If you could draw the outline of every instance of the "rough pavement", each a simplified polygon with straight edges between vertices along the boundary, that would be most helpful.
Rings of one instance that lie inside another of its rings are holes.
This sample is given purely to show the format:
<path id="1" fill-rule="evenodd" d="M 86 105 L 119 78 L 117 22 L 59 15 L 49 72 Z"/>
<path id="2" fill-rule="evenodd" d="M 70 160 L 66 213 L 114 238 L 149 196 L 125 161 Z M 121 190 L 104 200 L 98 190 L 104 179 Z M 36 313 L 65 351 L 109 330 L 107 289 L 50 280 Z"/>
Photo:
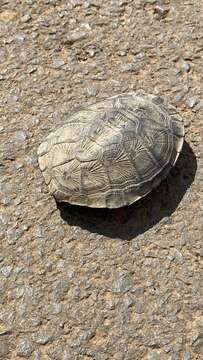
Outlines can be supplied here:
<path id="1" fill-rule="evenodd" d="M 0 359 L 63 360 L 138 360 L 197 360 L 203 357 L 202 275 L 203 189 L 202 125 L 203 121 L 203 74 L 202 70 L 203 42 L 203 6 L 199 0 L 167 1 L 145 0 L 74 0 L 66 1 L 42 0 L 8 1 L 2 0 L 0 6 L 0 249 Z M 52 129 L 66 121 L 68 114 L 80 106 L 111 95 L 141 88 L 146 91 L 166 96 L 178 109 L 184 118 L 186 129 L 186 142 L 176 166 L 161 186 L 140 202 L 127 208 L 113 211 L 87 209 L 64 205 L 57 206 L 53 198 L 49 195 L 37 163 L 36 150 L 41 141 Z"/>

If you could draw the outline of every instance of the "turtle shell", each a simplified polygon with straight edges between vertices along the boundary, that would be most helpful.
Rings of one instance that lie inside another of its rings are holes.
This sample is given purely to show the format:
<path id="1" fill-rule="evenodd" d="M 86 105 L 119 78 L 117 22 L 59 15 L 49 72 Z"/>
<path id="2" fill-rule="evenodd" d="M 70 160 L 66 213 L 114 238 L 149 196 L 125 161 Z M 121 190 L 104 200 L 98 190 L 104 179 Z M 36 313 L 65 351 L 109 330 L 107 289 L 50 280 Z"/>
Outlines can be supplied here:
<path id="1" fill-rule="evenodd" d="M 167 103 L 164 99 L 158 96 L 139 91 L 116 95 L 86 107 L 75 113 L 67 119 L 67 123 L 50 134 L 38 148 L 38 157 L 39 165 L 50 191 L 57 201 L 98 208 L 116 208 L 128 205 L 138 200 L 147 194 L 163 180 L 174 165 L 182 148 L 184 137 L 184 127 L 182 119 L 177 113 L 176 108 Z"/>

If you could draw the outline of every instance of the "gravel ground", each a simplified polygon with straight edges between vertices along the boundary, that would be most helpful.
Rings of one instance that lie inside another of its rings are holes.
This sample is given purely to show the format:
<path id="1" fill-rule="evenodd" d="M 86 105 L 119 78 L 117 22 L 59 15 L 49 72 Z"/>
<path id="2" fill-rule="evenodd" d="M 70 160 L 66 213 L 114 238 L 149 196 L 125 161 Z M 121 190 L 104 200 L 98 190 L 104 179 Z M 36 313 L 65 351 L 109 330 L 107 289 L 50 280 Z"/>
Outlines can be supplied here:
<path id="1" fill-rule="evenodd" d="M 203 216 L 203 164 L 201 134 L 203 119 L 203 74 L 202 67 L 203 45 L 203 6 L 199 0 L 166 1 L 146 0 L 72 0 L 68 1 L 40 0 L 1 0 L 0 11 L 0 243 L 0 359 L 63 360 L 180 360 L 203 359 L 203 328 L 201 278 Z M 176 166 L 162 184 L 143 200 L 127 208 L 112 211 L 87 209 L 62 204 L 58 206 L 48 192 L 37 163 L 36 150 L 43 138 L 55 127 L 66 121 L 68 114 L 81 105 L 88 104 L 107 96 L 141 88 L 146 91 L 166 96 L 179 110 L 185 121 L 186 139 L 183 150 Z"/>

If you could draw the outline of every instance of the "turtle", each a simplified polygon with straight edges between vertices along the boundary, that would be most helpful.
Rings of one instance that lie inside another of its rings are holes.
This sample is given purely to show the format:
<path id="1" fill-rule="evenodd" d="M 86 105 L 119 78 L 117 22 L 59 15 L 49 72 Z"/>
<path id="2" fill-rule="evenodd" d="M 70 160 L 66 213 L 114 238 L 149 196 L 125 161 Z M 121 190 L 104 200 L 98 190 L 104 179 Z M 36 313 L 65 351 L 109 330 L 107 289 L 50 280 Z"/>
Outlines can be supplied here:
<path id="1" fill-rule="evenodd" d="M 119 208 L 134 203 L 146 195 L 161 183 L 175 164 L 181 151 L 184 140 L 184 125 L 181 117 L 174 106 L 161 96 L 138 90 L 114 95 L 83 107 L 68 117 L 66 123 L 50 133 L 40 145 L 38 149 L 38 158 L 39 166 L 50 192 L 58 202 L 67 202 L 71 204 L 96 208 Z"/>

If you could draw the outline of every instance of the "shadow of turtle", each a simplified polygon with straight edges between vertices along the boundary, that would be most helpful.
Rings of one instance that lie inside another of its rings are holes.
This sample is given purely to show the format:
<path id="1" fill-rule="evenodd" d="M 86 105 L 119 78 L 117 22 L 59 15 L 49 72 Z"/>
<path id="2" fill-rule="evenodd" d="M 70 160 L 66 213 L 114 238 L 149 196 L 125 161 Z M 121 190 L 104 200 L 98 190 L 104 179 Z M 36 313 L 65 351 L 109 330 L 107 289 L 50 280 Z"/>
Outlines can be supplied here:
<path id="1" fill-rule="evenodd" d="M 98 234 L 102 234 L 111 238 L 119 238 L 125 240 L 130 240 L 145 232 L 164 218 L 169 216 L 174 212 L 187 190 L 193 182 L 197 168 L 197 164 L 195 156 L 192 150 L 188 144 L 184 142 L 183 148 L 175 167 L 170 172 L 167 178 L 155 189 L 145 197 L 132 205 L 117 209 L 100 209 L 71 205 L 67 203 L 57 203 L 58 209 L 60 210 L 61 216 L 69 225 L 74 225 Z"/>

